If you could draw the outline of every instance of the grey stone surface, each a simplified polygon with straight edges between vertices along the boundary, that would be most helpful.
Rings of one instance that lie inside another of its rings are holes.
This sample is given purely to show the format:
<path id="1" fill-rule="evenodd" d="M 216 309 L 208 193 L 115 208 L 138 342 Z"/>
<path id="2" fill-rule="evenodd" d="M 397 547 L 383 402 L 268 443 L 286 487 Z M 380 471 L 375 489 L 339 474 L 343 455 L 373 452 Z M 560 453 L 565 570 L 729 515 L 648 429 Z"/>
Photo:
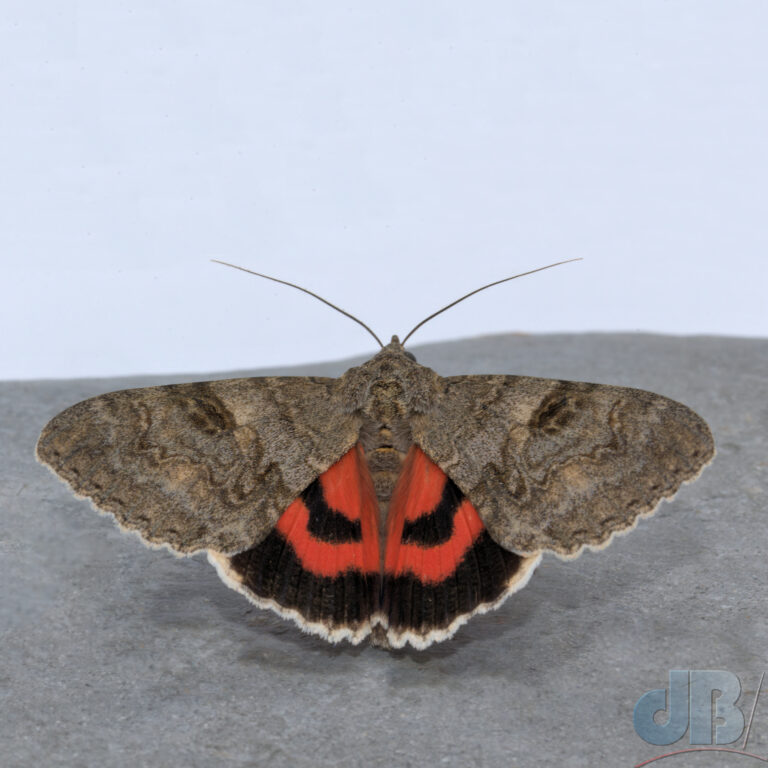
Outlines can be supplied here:
<path id="1" fill-rule="evenodd" d="M 547 555 L 528 586 L 496 612 L 472 620 L 453 640 L 423 652 L 329 645 L 258 609 L 224 586 L 202 557 L 183 559 L 148 549 L 77 499 L 33 458 L 33 445 L 43 424 L 59 410 L 87 396 L 125 387 L 212 377 L 200 376 L 73 381 L 0 383 L 0 763 L 4 766 L 506 766 L 631 766 L 669 749 L 645 744 L 632 729 L 633 706 L 643 691 L 667 686 L 668 669 L 725 668 L 741 676 L 744 690 L 740 703 L 748 715 L 761 671 L 768 666 L 766 617 L 768 464 L 768 340 L 633 335 L 509 335 L 414 348 L 419 360 L 442 373 L 515 373 L 638 386 L 681 400 L 709 420 L 719 454 L 700 479 L 607 549 L 566 562 Z M 768 758 L 768 694 L 762 694 L 751 730 L 748 750 Z M 749 759 L 720 752 L 664 760 L 670 765 L 746 765 Z M 279 372 L 337 375 L 349 361 Z"/>

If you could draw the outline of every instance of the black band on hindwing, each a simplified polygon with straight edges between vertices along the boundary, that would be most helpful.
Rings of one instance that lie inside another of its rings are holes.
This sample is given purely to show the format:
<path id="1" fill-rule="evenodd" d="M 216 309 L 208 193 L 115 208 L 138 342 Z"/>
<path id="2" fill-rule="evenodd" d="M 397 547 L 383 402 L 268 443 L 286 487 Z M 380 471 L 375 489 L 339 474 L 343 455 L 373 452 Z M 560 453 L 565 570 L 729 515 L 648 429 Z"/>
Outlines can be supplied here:
<path id="1" fill-rule="evenodd" d="M 355 625 L 365 621 L 378 606 L 380 589 L 379 575 L 350 570 L 336 577 L 324 577 L 311 573 L 303 567 L 292 546 L 278 531 L 274 530 L 256 547 L 233 556 L 229 562 L 241 578 L 243 585 L 259 597 L 275 600 L 282 607 L 296 609 L 307 621 L 324 621 L 333 626 Z"/>
<path id="2" fill-rule="evenodd" d="M 431 547 L 443 544 L 451 538 L 454 530 L 454 517 L 459 507 L 464 499 L 464 495 L 450 478 L 446 478 L 441 498 L 434 510 L 422 515 L 414 521 L 405 521 L 402 531 L 401 542 L 427 547 Z"/>
<path id="3" fill-rule="evenodd" d="M 454 572 L 441 583 L 428 583 L 411 574 L 396 576 L 385 574 L 383 585 L 383 612 L 388 618 L 389 626 L 399 630 L 414 629 L 421 630 L 448 626 L 458 616 L 473 612 L 479 605 L 492 603 L 500 597 L 519 568 L 522 561 L 521 556 L 503 549 L 490 538 L 487 531 L 483 531 L 458 564 Z"/>
<path id="4" fill-rule="evenodd" d="M 360 520 L 350 520 L 344 515 L 332 509 L 327 505 L 319 478 L 310 484 L 301 495 L 302 500 L 309 512 L 308 532 L 319 541 L 336 544 L 358 542 L 362 541 L 362 532 Z"/>

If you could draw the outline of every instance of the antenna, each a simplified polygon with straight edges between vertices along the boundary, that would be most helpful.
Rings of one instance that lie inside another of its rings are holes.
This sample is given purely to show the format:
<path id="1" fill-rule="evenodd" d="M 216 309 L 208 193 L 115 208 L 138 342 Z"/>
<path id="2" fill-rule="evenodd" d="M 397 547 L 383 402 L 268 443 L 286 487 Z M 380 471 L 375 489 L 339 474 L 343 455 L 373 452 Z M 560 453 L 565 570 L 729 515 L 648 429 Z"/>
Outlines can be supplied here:
<path id="1" fill-rule="evenodd" d="M 212 262 L 226 266 L 276 282 L 294 288 L 310 295 L 354 321 L 367 330 L 375 339 L 379 345 L 383 348 L 383 344 L 376 334 L 364 323 L 355 316 L 333 304 L 329 301 L 307 289 L 301 286 L 283 280 L 250 270 L 239 266 L 212 258 Z"/>
<path id="2" fill-rule="evenodd" d="M 583 260 L 580 258 L 575 258 L 552 264 L 526 272 L 522 273 L 496 281 L 483 286 L 468 293 L 435 312 L 417 324 L 405 337 L 402 342 L 403 347 L 413 333 L 433 318 L 464 300 L 486 289 L 502 283 L 561 265 L 576 261 Z"/>

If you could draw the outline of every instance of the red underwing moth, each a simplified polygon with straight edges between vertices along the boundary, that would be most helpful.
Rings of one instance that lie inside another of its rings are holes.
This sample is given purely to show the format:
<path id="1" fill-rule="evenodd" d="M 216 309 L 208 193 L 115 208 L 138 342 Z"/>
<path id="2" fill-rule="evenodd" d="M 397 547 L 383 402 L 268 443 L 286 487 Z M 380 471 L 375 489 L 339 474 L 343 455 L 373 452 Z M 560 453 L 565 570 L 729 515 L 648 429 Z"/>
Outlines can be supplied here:
<path id="1" fill-rule="evenodd" d="M 204 551 L 224 582 L 259 606 L 269 608 L 331 642 L 372 640 L 378 646 L 423 648 L 452 636 L 472 615 L 489 611 L 526 584 L 545 551 L 572 558 L 585 547 L 600 548 L 698 475 L 715 455 L 709 426 L 688 407 L 662 396 L 633 388 L 507 375 L 441 376 L 417 362 L 395 335 L 387 346 L 356 318 L 380 343 L 382 350 L 363 365 L 351 368 L 339 378 L 299 377 L 246 378 L 142 388 L 99 395 L 68 408 L 45 425 L 37 445 L 37 457 L 99 510 L 113 515 L 122 529 L 138 532 L 146 543 L 186 555 Z"/>

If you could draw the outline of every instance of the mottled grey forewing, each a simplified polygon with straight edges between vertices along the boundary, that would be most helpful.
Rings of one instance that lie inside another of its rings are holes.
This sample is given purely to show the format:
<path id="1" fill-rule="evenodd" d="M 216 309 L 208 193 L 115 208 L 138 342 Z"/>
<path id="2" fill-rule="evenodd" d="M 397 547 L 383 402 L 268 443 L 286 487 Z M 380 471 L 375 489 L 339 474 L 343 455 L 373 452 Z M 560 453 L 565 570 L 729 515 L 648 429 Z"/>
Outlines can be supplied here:
<path id="1" fill-rule="evenodd" d="M 53 418 L 43 430 L 37 445 L 38 460 L 52 468 L 78 495 L 88 497 L 97 508 L 113 514 L 122 526 L 139 532 L 150 543 L 165 544 L 184 554 L 209 548 L 230 555 L 253 546 L 265 537 L 283 511 L 310 483 L 355 444 L 359 431 L 359 418 L 343 413 L 330 378 L 277 377 L 236 379 L 125 390 L 98 396 L 74 405 Z"/>
<path id="2" fill-rule="evenodd" d="M 683 482 L 694 479 L 715 454 L 714 442 L 707 424 L 688 407 L 662 396 L 632 388 L 514 376 L 481 375 L 444 378 L 444 390 L 430 411 L 412 420 L 414 440 L 456 483 L 475 506 L 493 538 L 504 547 L 524 554 L 548 549 L 562 555 L 575 555 L 584 545 L 600 546 L 614 533 L 631 528 L 639 516 L 652 512 L 661 499 L 671 497 Z"/>

